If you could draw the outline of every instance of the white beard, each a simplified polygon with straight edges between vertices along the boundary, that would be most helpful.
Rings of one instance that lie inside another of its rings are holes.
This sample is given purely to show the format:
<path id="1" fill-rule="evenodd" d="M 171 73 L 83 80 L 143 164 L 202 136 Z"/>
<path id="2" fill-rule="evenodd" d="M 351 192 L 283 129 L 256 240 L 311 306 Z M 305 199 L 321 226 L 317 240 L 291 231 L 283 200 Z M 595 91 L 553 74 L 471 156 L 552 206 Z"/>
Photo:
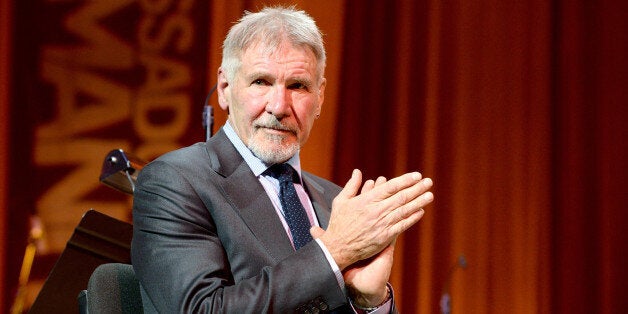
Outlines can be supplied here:
<path id="1" fill-rule="evenodd" d="M 289 144 L 284 143 L 286 137 L 279 135 L 263 133 L 264 131 L 258 129 L 256 134 L 250 138 L 247 147 L 251 150 L 253 154 L 265 163 L 270 165 L 285 162 L 297 153 L 299 152 L 300 146 L 298 142 Z M 288 130 L 296 134 L 299 130 L 285 126 L 272 115 L 264 115 L 256 120 L 253 125 L 256 127 L 264 127 Z"/>
<path id="2" fill-rule="evenodd" d="M 272 149 L 267 145 L 265 145 L 255 138 L 252 138 L 249 143 L 248 147 L 256 157 L 257 157 L 265 163 L 270 165 L 285 162 L 297 153 L 299 149 L 299 145 L 297 143 L 287 144 L 289 145 L 283 144 L 283 138 L 279 136 L 266 135 L 265 143 L 271 142 L 276 144 L 279 148 Z"/>

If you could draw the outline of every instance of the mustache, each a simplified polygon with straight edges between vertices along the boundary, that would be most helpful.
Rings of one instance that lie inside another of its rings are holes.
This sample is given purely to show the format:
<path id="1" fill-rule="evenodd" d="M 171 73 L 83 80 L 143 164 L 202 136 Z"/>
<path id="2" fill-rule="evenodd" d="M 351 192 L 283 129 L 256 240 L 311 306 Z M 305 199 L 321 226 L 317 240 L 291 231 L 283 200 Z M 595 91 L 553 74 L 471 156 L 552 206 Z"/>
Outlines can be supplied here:
<path id="1" fill-rule="evenodd" d="M 265 115 L 260 117 L 254 121 L 253 125 L 256 129 L 263 128 L 267 128 L 291 132 L 296 134 L 298 130 L 297 128 L 291 125 L 283 124 L 273 115 Z"/>

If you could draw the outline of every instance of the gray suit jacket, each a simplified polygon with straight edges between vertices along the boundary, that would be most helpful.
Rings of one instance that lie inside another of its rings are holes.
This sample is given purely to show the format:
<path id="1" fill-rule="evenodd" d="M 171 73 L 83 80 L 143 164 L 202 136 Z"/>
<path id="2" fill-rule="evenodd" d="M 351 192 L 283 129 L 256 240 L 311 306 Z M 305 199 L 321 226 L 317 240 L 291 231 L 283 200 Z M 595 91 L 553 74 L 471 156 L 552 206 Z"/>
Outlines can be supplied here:
<path id="1" fill-rule="evenodd" d="M 314 241 L 295 252 L 270 200 L 262 186 L 221 129 L 215 136 L 205 143 L 200 143 L 163 155 L 145 167 L 139 175 L 134 197 L 133 215 L 134 231 L 132 246 L 132 264 L 144 291 L 144 303 L 149 303 L 162 313 L 216 313 L 220 312 L 239 313 L 285 313 L 315 310 L 344 312 L 348 310 L 347 301 L 321 248 Z M 311 199 L 321 226 L 325 228 L 328 223 L 333 198 L 340 192 L 340 186 L 303 171 L 304 186 Z"/>

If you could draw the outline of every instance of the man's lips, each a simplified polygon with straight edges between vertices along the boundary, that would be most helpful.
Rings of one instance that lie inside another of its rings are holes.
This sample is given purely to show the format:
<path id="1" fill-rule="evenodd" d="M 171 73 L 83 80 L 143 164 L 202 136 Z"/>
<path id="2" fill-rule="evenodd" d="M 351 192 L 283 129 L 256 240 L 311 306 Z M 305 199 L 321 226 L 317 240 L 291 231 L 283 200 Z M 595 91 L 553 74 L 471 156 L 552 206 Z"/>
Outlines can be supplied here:
<path id="1" fill-rule="evenodd" d="M 264 130 L 265 132 L 273 134 L 283 134 L 281 135 L 288 133 L 292 134 L 296 134 L 296 132 L 288 128 L 269 127 L 267 126 L 256 126 L 258 130 L 259 129 Z"/>

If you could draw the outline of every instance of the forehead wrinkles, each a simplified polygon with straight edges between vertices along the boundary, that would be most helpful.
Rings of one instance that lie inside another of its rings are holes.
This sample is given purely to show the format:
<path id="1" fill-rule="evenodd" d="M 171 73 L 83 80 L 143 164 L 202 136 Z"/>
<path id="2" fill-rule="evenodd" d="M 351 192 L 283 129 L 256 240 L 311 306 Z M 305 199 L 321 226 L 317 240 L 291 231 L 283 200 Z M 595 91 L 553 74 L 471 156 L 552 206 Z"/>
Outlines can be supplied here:
<path id="1" fill-rule="evenodd" d="M 313 53 L 305 49 L 300 49 L 296 54 L 291 46 L 287 48 L 275 49 L 275 51 L 269 54 L 262 49 L 253 49 L 246 51 L 242 60 L 243 67 L 240 69 L 241 73 L 246 79 L 250 79 L 256 76 L 273 75 L 278 75 L 285 76 L 286 79 L 291 78 L 301 79 L 311 81 L 315 80 L 316 72 L 316 64 Z"/>
<path id="2" fill-rule="evenodd" d="M 315 54 L 310 47 L 301 45 L 295 45 L 285 39 L 278 45 L 267 44 L 264 40 L 257 40 L 242 51 L 240 64 L 255 67 L 267 68 L 273 63 L 282 66 L 287 67 L 292 64 L 296 66 L 289 69 L 292 74 L 296 73 L 301 74 L 311 74 L 313 80 L 318 76 L 317 62 Z M 246 72 L 257 72 L 258 70 L 248 68 Z"/>

